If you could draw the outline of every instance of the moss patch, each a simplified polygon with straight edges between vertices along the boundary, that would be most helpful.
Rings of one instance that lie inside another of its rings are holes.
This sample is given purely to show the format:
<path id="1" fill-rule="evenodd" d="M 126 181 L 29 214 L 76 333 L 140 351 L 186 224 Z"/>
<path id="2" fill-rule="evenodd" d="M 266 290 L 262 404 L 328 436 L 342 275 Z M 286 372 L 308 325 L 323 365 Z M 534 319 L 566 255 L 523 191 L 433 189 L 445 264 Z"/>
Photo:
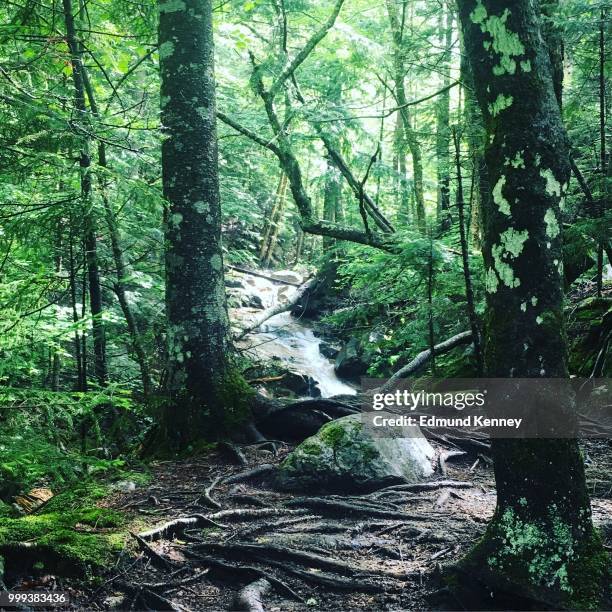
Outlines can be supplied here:
<path id="1" fill-rule="evenodd" d="M 17 562 L 29 563 L 28 554 L 20 560 L 21 552 L 18 547 L 25 543 L 34 546 L 31 560 L 38 564 L 53 566 L 53 571 L 70 574 L 85 574 L 94 569 L 111 565 L 115 555 L 124 546 L 124 535 L 117 530 L 124 524 L 122 514 L 112 510 L 97 508 L 89 508 L 71 512 L 49 512 L 39 515 L 32 515 L 16 519 L 4 519 L 0 521 L 0 551 L 4 551 L 8 569 L 13 559 Z"/>

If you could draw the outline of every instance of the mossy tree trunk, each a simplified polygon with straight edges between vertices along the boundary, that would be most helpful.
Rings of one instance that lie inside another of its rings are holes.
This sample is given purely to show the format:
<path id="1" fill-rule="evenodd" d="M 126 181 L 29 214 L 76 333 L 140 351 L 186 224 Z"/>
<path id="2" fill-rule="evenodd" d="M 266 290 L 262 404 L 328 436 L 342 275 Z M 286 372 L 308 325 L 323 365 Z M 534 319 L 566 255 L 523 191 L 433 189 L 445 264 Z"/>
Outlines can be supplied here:
<path id="1" fill-rule="evenodd" d="M 163 424 L 164 435 L 171 446 L 180 448 L 197 439 L 210 438 L 219 433 L 246 401 L 247 386 L 235 372 L 232 358 L 225 290 L 221 234 L 221 215 L 218 176 L 212 13 L 211 0 L 160 0 L 159 47 L 161 78 L 161 117 L 165 139 L 162 146 L 163 191 L 168 203 L 166 231 L 166 290 L 168 361 L 168 397 Z"/>
<path id="2" fill-rule="evenodd" d="M 466 52 L 473 72 L 476 93 L 486 126 L 485 161 L 492 190 L 485 216 L 484 249 L 487 298 L 485 360 L 486 376 L 504 378 L 567 377 L 565 332 L 563 314 L 562 226 L 561 207 L 570 172 L 567 140 L 554 91 L 550 59 L 542 39 L 538 10 L 530 0 L 519 0 L 511 3 L 498 0 L 458 0 Z M 571 439 L 499 440 L 492 441 L 498 499 L 496 512 L 486 534 L 464 563 L 489 586 L 559 606 L 581 607 L 596 606 L 606 562 L 600 541 L 593 528 L 582 460 L 577 442 Z"/>

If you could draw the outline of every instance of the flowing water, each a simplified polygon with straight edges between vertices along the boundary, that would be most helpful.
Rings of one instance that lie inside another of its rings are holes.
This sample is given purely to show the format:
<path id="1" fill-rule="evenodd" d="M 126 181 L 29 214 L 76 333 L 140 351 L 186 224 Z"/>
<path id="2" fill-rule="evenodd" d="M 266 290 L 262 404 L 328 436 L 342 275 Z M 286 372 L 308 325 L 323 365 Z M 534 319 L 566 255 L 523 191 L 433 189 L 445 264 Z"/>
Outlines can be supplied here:
<path id="1" fill-rule="evenodd" d="M 323 397 L 338 395 L 355 394 L 356 390 L 336 376 L 333 362 L 321 355 L 319 348 L 321 340 L 315 336 L 310 326 L 305 322 L 292 316 L 288 311 L 274 316 L 246 338 L 246 344 L 259 359 L 268 360 L 277 356 L 287 368 L 294 372 L 310 377 L 316 381 Z M 242 279 L 248 295 L 255 295 L 259 297 L 266 310 L 284 301 L 290 300 L 298 289 L 292 286 L 277 284 L 263 278 L 249 276 Z M 266 311 L 247 308 L 233 310 L 232 315 L 244 321 L 252 321 L 260 317 Z"/>

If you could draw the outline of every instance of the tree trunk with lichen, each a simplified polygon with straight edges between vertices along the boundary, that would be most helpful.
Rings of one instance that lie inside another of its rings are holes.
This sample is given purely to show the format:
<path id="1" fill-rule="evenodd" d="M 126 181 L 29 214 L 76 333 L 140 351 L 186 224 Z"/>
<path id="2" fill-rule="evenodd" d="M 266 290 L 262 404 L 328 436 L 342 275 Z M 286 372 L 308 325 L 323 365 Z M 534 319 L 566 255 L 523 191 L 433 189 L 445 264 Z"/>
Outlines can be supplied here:
<path id="1" fill-rule="evenodd" d="M 567 378 L 563 309 L 562 228 L 561 205 L 570 174 L 567 141 L 554 91 L 550 59 L 542 39 L 537 8 L 528 0 L 510 3 L 497 0 L 458 0 L 466 52 L 473 72 L 476 95 L 484 116 L 487 135 L 485 157 L 492 195 L 485 214 L 484 251 L 487 295 L 485 369 L 488 378 Z M 599 538 L 593 528 L 582 460 L 577 442 L 571 439 L 493 440 L 498 507 L 483 539 L 460 565 L 496 594 L 512 593 L 515 603 L 520 596 L 558 607 L 596 607 L 608 563 Z M 572 407 L 571 402 L 558 406 L 559 418 L 570 418 Z"/>
<path id="2" fill-rule="evenodd" d="M 229 322 L 225 295 L 221 232 L 221 214 L 218 177 L 212 14 L 211 0 L 160 0 L 159 47 L 161 78 L 161 119 L 165 137 L 162 147 L 163 192 L 168 204 L 166 231 L 166 292 L 168 371 L 168 395 L 162 427 L 162 435 L 172 448 L 183 448 L 195 440 L 214 437 L 241 417 L 248 395 L 248 386 L 236 372 L 232 359 Z"/>

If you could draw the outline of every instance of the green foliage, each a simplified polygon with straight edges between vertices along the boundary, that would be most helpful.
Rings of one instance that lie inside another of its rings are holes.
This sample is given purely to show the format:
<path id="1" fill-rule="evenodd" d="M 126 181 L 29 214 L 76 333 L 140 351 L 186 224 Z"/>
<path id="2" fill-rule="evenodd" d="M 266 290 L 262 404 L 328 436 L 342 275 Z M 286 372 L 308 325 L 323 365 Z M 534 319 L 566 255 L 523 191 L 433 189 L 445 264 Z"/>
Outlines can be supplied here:
<path id="1" fill-rule="evenodd" d="M 354 245 L 347 250 L 339 269 L 340 283 L 350 289 L 350 297 L 346 306 L 326 319 L 334 328 L 358 337 L 371 361 L 370 375 L 385 376 L 397 370 L 419 352 L 427 348 L 429 308 L 427 298 L 430 253 L 434 269 L 432 307 L 436 342 L 468 329 L 463 272 L 461 265 L 444 241 L 435 240 L 432 246 L 427 238 L 414 234 L 405 234 L 401 243 L 401 251 L 398 255 L 375 251 Z M 477 300 L 477 310 L 483 311 L 483 294 L 481 278 L 482 264 L 479 257 L 471 257 L 471 267 Z M 462 370 L 454 365 L 453 370 Z"/>
<path id="2" fill-rule="evenodd" d="M 6 503 L 19 493 L 25 492 L 34 486 L 47 486 L 57 491 L 94 476 L 108 477 L 119 474 L 126 464 L 125 460 L 117 455 L 120 446 L 128 450 L 139 423 L 143 423 L 144 415 L 139 413 L 128 396 L 112 388 L 104 393 L 74 393 L 32 392 L 13 389 L 5 389 L 0 391 L 0 497 Z"/>

